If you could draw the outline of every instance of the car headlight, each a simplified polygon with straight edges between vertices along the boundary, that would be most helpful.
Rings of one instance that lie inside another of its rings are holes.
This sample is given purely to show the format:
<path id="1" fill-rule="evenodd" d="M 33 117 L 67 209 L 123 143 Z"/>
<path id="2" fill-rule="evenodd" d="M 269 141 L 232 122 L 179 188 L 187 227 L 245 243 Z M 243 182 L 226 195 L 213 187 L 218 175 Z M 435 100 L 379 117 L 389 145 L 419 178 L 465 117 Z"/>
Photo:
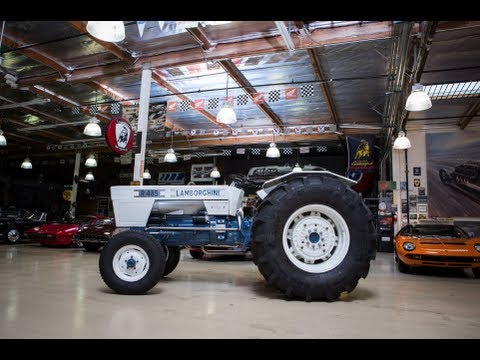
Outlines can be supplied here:
<path id="1" fill-rule="evenodd" d="M 477 242 L 474 246 L 474 248 L 478 251 L 476 252 L 480 252 L 480 244 L 478 243 Z"/>
<path id="2" fill-rule="evenodd" d="M 411 251 L 415 249 L 415 245 L 411 242 L 404 242 L 402 246 L 404 250 L 409 251 Z"/>

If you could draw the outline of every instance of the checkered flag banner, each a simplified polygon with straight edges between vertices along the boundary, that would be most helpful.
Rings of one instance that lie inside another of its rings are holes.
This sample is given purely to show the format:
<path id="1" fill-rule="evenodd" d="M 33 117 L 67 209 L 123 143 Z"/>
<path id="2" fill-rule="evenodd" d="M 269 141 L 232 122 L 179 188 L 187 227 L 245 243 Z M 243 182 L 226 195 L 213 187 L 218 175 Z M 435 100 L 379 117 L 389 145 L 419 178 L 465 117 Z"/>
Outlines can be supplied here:
<path id="1" fill-rule="evenodd" d="M 218 97 L 214 98 L 208 99 L 207 109 L 217 109 L 219 107 L 220 99 L 221 98 Z"/>
<path id="2" fill-rule="evenodd" d="M 244 94 L 240 95 L 239 94 L 236 98 L 237 106 L 247 105 L 248 103 L 248 99 L 249 99 L 248 95 Z"/>
<path id="3" fill-rule="evenodd" d="M 121 104 L 117 102 L 110 105 L 110 113 L 113 114 L 120 114 L 121 112 L 122 105 Z"/>
<path id="4" fill-rule="evenodd" d="M 201 158 L 205 156 L 205 152 L 200 151 L 198 152 L 194 152 L 193 155 L 194 155 L 198 158 Z"/>
<path id="5" fill-rule="evenodd" d="M 280 90 L 273 90 L 268 93 L 268 102 L 276 102 L 280 100 L 280 94 L 281 94 Z"/>
<path id="6" fill-rule="evenodd" d="M 252 148 L 251 151 L 252 155 L 260 155 L 261 153 L 261 149 L 257 148 Z"/>
<path id="7" fill-rule="evenodd" d="M 150 165 L 154 164 L 154 159 L 152 158 L 147 158 L 145 159 L 147 164 Z"/>
<path id="8" fill-rule="evenodd" d="M 314 89 L 313 85 L 309 84 L 310 85 L 305 85 L 301 86 L 301 97 L 310 97 L 314 96 Z"/>
<path id="9" fill-rule="evenodd" d="M 229 149 L 225 149 L 221 150 L 223 151 L 223 156 L 231 156 L 231 150 Z"/>
<path id="10" fill-rule="evenodd" d="M 188 100 L 186 100 L 179 103 L 178 111 L 187 111 L 191 109 L 190 101 Z"/>
<path id="11" fill-rule="evenodd" d="M 97 105 L 93 105 L 89 107 L 89 111 L 92 116 L 95 116 L 98 112 L 98 107 Z"/>
<path id="12" fill-rule="evenodd" d="M 293 153 L 293 149 L 291 148 L 284 148 L 282 149 L 285 156 L 286 155 L 292 155 Z"/>
<path id="13" fill-rule="evenodd" d="M 316 152 L 324 153 L 322 152 L 327 152 L 327 146 L 323 145 L 321 146 L 317 146 L 316 150 L 318 151 Z"/>
<path id="14" fill-rule="evenodd" d="M 320 125 L 319 127 L 318 125 L 318 133 L 324 133 L 325 131 L 325 127 L 324 125 Z"/>
<path id="15" fill-rule="evenodd" d="M 78 115 L 80 112 L 80 107 L 73 107 L 71 110 L 72 114 L 74 115 Z"/>

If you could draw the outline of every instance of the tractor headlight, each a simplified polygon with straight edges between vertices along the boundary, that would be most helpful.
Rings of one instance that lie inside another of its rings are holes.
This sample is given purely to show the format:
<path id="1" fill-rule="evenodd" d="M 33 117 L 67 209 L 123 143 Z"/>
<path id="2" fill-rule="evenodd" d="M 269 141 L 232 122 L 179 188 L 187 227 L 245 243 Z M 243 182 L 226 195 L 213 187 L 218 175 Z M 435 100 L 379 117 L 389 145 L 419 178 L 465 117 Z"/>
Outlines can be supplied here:
<path id="1" fill-rule="evenodd" d="M 478 251 L 476 252 L 480 252 L 480 243 L 476 243 L 474 246 L 474 248 Z"/>
<path id="2" fill-rule="evenodd" d="M 404 250 L 409 251 L 411 251 L 415 249 L 415 245 L 411 242 L 404 242 L 402 246 Z"/>

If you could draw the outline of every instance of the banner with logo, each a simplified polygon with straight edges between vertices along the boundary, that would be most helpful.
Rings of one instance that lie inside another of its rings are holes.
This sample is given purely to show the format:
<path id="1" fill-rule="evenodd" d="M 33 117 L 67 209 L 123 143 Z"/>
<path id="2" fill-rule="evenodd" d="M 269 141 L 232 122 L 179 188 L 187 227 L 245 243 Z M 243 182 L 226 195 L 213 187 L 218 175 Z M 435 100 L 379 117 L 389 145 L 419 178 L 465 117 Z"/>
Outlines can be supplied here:
<path id="1" fill-rule="evenodd" d="M 351 188 L 358 192 L 365 192 L 370 190 L 375 183 L 376 174 L 375 155 L 374 149 L 376 138 L 372 135 L 367 135 L 360 137 L 352 137 L 348 136 L 346 137 L 348 152 L 348 164 L 346 177 L 347 177 L 358 182 Z"/>

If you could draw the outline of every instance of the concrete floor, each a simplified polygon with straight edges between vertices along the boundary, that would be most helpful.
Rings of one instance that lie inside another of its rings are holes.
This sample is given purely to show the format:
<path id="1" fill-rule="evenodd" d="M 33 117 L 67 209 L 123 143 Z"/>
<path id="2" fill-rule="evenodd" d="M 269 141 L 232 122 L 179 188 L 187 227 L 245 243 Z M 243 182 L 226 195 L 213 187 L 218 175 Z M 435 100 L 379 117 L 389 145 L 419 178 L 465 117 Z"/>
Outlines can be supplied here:
<path id="1" fill-rule="evenodd" d="M 0 244 L 0 338 L 282 338 L 480 338 L 480 280 L 474 278 L 470 271 L 401 274 L 395 267 L 390 253 L 378 253 L 367 278 L 362 280 L 353 292 L 333 303 L 286 300 L 282 294 L 267 286 L 252 261 L 227 258 L 203 260 L 193 260 L 186 250 L 182 251 L 182 259 L 176 270 L 144 296 L 123 296 L 112 293 L 103 282 L 98 271 L 98 253 L 86 253 L 82 249 L 62 248 L 45 248 L 29 243 L 13 245 Z"/>

